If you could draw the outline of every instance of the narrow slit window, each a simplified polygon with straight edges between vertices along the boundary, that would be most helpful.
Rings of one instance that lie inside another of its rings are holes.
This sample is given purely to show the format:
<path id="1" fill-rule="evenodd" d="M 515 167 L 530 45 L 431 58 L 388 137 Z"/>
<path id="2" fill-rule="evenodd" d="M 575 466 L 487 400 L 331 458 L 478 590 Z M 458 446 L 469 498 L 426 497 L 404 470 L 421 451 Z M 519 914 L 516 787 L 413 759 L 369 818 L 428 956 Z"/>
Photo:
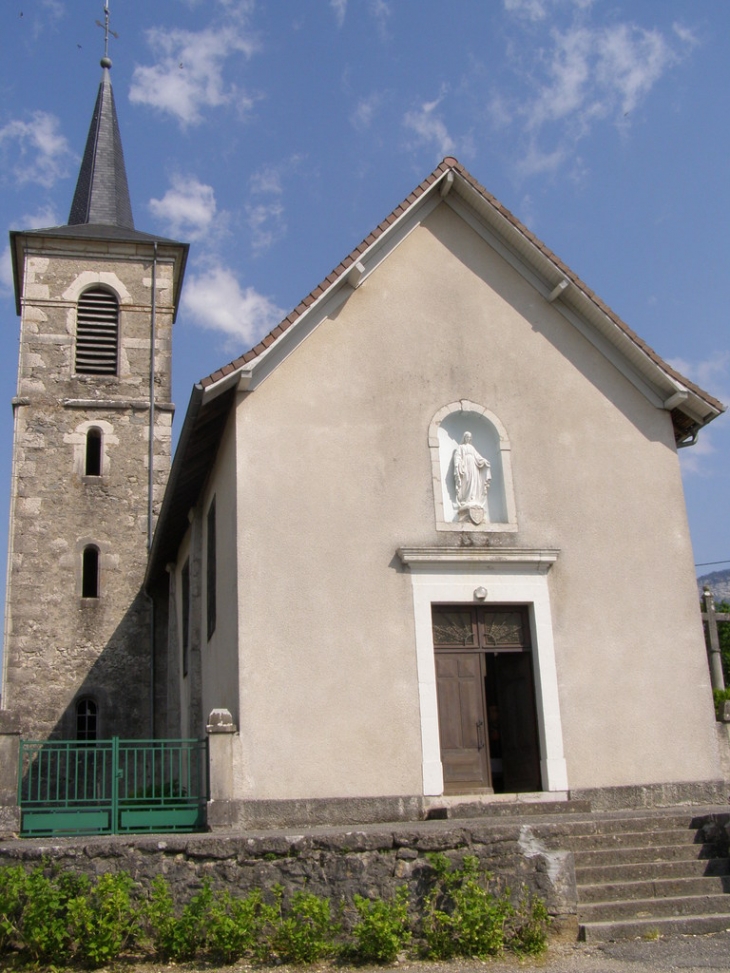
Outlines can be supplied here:
<path id="1" fill-rule="evenodd" d="M 116 375 L 118 368 L 119 318 L 119 305 L 114 294 L 102 287 L 94 287 L 83 292 L 79 299 L 77 309 L 77 322 L 75 368 L 76 374 L 107 375 Z"/>
<path id="2" fill-rule="evenodd" d="M 216 630 L 216 585 L 217 581 L 216 548 L 216 502 L 214 497 L 209 508 L 207 518 L 207 549 L 206 556 L 207 560 L 206 583 L 207 611 L 207 637 L 209 641 Z"/>
<path id="3" fill-rule="evenodd" d="M 83 550 L 82 569 L 82 598 L 99 598 L 99 550 L 94 546 L 88 546 Z"/>
<path id="4" fill-rule="evenodd" d="M 182 590 L 181 594 L 182 626 L 182 668 L 184 677 L 188 675 L 189 655 L 190 629 L 190 565 L 188 558 L 184 565 L 181 574 L 181 584 Z"/>
<path id="5" fill-rule="evenodd" d="M 85 466 L 85 475 L 90 476 L 101 476 L 102 472 L 102 437 L 101 430 L 96 428 L 92 428 L 87 431 L 86 443 Z"/>
<path id="6" fill-rule="evenodd" d="M 76 740 L 85 742 L 96 741 L 98 737 L 98 707 L 96 702 L 92 699 L 88 698 L 83 698 L 77 703 L 76 710 Z"/>

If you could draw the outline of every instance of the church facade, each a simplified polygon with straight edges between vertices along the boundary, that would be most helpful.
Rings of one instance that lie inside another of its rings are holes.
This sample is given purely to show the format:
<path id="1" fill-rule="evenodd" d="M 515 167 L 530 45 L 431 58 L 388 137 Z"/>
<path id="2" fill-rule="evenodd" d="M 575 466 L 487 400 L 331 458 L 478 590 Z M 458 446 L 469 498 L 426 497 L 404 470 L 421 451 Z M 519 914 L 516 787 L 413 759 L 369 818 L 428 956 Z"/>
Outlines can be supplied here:
<path id="1" fill-rule="evenodd" d="M 22 344 L 17 398 L 3 708 L 24 735 L 87 739 L 104 736 L 200 737 L 210 732 L 216 784 L 209 819 L 220 826 L 416 816 L 438 801 L 503 793 L 614 800 L 641 789 L 658 801 L 711 799 L 724 792 L 678 454 L 724 406 L 673 370 L 454 159 L 445 159 L 261 344 L 195 385 L 170 468 L 170 344 L 188 248 L 133 229 L 107 66 L 68 226 L 12 235 Z M 105 154 L 117 177 L 112 186 L 96 151 Z"/>

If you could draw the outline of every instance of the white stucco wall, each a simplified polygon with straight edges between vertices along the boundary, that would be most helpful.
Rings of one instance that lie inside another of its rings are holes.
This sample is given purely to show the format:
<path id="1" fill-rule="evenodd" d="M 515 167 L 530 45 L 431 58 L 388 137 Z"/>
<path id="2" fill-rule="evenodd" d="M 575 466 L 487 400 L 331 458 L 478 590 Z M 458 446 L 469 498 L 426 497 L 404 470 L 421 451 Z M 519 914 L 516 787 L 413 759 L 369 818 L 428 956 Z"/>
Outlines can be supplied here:
<path id="1" fill-rule="evenodd" d="M 460 534 L 436 532 L 428 437 L 429 424 L 440 407 L 464 397 L 497 415 L 510 439 L 518 532 L 490 535 L 490 543 L 561 551 L 547 578 L 568 785 L 576 787 L 713 779 L 718 771 L 709 685 L 679 469 L 669 415 L 657 409 L 523 279 L 442 204 L 359 288 L 332 319 L 327 320 L 236 409 L 238 619 L 241 769 L 237 797 L 282 798 L 424 793 L 412 579 L 395 553 L 400 546 L 459 545 Z"/>

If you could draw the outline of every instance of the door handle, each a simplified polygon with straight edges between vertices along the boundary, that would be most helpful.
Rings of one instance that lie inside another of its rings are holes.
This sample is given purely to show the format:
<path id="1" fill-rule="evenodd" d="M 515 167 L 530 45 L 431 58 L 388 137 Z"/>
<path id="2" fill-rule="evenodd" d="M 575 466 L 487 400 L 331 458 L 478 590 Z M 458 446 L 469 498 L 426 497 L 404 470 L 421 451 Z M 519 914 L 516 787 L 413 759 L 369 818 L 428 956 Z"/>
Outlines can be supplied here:
<path id="1" fill-rule="evenodd" d="M 476 722 L 477 736 L 477 749 L 479 750 L 483 749 L 485 745 L 484 742 L 483 733 L 484 721 L 480 720 Z"/>

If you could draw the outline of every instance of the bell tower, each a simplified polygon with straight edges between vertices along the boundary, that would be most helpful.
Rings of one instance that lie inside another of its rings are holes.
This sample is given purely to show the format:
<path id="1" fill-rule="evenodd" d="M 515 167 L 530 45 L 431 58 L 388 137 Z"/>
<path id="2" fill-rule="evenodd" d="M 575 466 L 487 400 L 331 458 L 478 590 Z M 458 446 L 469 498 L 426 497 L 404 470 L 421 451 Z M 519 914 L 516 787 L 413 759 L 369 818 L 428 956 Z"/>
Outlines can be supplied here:
<path id="1" fill-rule="evenodd" d="M 142 585 L 151 533 L 169 473 L 171 446 L 171 340 L 189 247 L 135 229 L 110 74 L 108 50 L 101 62 L 102 77 L 67 225 L 36 230 L 10 232 L 16 303 L 21 322 L 17 396 L 13 399 L 14 429 L 2 699 L 2 708 L 14 717 L 24 738 L 151 737 L 154 693 L 154 619 Z"/>

